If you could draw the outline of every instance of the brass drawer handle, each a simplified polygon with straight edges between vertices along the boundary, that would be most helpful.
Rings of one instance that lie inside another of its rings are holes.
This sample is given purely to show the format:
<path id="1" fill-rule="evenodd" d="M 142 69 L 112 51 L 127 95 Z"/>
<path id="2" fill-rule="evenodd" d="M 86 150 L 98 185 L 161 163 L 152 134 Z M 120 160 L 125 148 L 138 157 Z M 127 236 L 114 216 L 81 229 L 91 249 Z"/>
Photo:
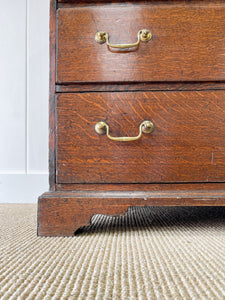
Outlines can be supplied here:
<path id="1" fill-rule="evenodd" d="M 139 133 L 137 136 L 131 137 L 112 137 L 109 133 L 109 125 L 103 121 L 96 123 L 95 127 L 95 131 L 99 134 L 106 134 L 109 139 L 115 141 L 133 141 L 137 140 L 141 138 L 143 132 L 146 133 L 152 133 L 154 129 L 154 125 L 151 121 L 147 120 L 146 120 L 142 122 L 139 127 Z"/>
<path id="2" fill-rule="evenodd" d="M 104 32 L 105 31 L 100 31 L 95 34 L 95 41 L 101 44 L 106 43 L 111 48 L 117 48 L 122 49 L 127 48 L 131 48 L 135 47 L 139 45 L 140 41 L 146 42 L 152 39 L 152 35 L 150 31 L 146 29 L 143 29 L 138 32 L 138 41 L 132 44 L 111 44 L 109 41 L 109 37 L 108 33 Z"/>

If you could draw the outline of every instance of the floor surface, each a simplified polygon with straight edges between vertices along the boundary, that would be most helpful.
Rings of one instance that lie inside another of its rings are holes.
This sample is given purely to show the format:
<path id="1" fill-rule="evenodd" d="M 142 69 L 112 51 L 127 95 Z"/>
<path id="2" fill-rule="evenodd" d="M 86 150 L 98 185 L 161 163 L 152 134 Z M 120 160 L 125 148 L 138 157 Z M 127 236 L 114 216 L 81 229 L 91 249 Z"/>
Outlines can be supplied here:
<path id="1" fill-rule="evenodd" d="M 152 299 L 197 299 L 225 299 L 225 208 L 219 207 L 168 207 L 156 207 L 130 208 L 126 216 L 119 218 L 108 217 L 99 215 L 93 217 L 93 225 L 87 228 L 79 236 L 54 238 L 36 237 L 36 214 L 37 206 L 32 204 L 0 204 L 0 299 L 85 299 L 114 299 Z"/>

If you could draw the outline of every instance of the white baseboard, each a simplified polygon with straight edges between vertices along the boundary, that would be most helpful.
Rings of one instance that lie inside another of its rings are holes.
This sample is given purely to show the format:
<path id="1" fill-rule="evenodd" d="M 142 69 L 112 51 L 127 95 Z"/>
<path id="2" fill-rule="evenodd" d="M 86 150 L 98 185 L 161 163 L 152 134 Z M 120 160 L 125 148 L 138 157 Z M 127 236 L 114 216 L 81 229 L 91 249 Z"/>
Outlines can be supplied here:
<path id="1" fill-rule="evenodd" d="M 48 181 L 48 174 L 43 173 L 41 174 L 0 174 L 0 203 L 37 203 L 37 199 L 41 194 L 49 190 Z"/>

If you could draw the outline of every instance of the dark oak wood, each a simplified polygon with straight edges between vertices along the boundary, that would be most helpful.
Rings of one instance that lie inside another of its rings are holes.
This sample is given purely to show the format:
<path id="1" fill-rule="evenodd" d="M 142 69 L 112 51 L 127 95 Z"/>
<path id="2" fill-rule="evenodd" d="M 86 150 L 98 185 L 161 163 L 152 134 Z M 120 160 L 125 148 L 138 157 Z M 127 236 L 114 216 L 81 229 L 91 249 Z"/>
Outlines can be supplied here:
<path id="1" fill-rule="evenodd" d="M 58 4 L 63 3 L 79 5 L 84 3 L 88 5 L 89 4 L 98 4 L 98 2 L 111 3 L 119 3 L 123 4 L 125 3 L 129 3 L 129 2 L 134 4 L 136 3 L 140 4 L 140 3 L 144 4 L 149 3 L 157 5 L 162 4 L 168 3 L 175 4 L 173 3 L 185 4 L 189 3 L 196 4 L 205 4 L 206 2 L 206 0 L 146 0 L 148 1 L 138 0 L 134 1 L 130 0 L 131 1 L 116 0 L 112 1 L 112 0 L 105 1 L 107 0 L 96 0 L 98 1 L 92 0 L 58 0 L 57 2 Z M 208 0 L 207 3 L 208 4 L 222 3 L 225 1 L 223 0 Z"/>
<path id="2" fill-rule="evenodd" d="M 188 191 L 211 190 L 221 190 L 221 191 L 225 190 L 225 183 L 177 183 L 179 184 L 173 183 L 174 184 L 168 183 L 161 183 L 159 184 L 56 184 L 56 190 L 59 191 L 131 191 L 129 192 L 136 191 L 171 191 L 177 191 L 184 190 Z"/>
<path id="3" fill-rule="evenodd" d="M 58 0 L 58 8 L 66 7 L 70 8 L 76 6 L 85 6 L 102 5 L 103 2 L 106 5 L 116 4 L 119 5 L 124 5 L 124 3 L 128 4 L 131 3 L 135 5 L 136 4 L 140 5 L 141 4 L 145 4 L 158 5 L 166 4 L 175 5 L 173 4 L 186 5 L 188 1 L 188 3 L 194 5 L 205 5 L 212 4 L 212 5 L 216 4 L 220 4 L 224 2 L 224 0 L 173 0 L 149 0 L 145 1 L 141 0 L 131 1 L 133 0 L 127 1 L 117 0 L 111 1 L 113 0 L 100 0 L 96 1 L 92 0 Z"/>
<path id="4" fill-rule="evenodd" d="M 180 5 L 176 3 L 172 5 L 165 3 L 155 6 L 150 4 L 136 5 L 129 3 L 117 6 L 117 4 L 88 7 L 79 7 L 58 9 L 57 18 L 58 26 L 57 69 L 57 83 L 90 82 L 122 82 L 181 81 L 210 81 L 225 80 L 225 6 L 225 2 L 218 4 L 197 4 L 188 3 Z M 102 30 L 109 33 L 111 43 L 133 43 L 137 38 L 137 32 L 143 27 L 151 30 L 153 36 L 151 41 L 146 43 L 142 42 L 137 50 L 124 53 L 109 50 L 105 44 L 99 45 L 94 38 L 97 31 Z"/>
<path id="5" fill-rule="evenodd" d="M 49 85 L 49 182 L 50 190 L 55 190 L 55 180 L 56 182 L 55 176 L 56 172 L 55 163 L 56 154 L 55 149 L 55 108 L 55 81 L 56 73 L 55 69 L 56 65 L 56 10 L 57 4 L 55 0 L 50 0 L 50 48 L 49 46 L 50 54 L 50 62 Z"/>
<path id="6" fill-rule="evenodd" d="M 109 93 L 63 94 L 57 96 L 57 183 L 124 183 L 179 182 L 218 182 L 225 181 L 225 133 L 224 129 L 225 113 L 225 91 L 180 91 L 174 92 L 155 92 Z M 118 142 L 109 140 L 105 135 L 98 135 L 95 131 L 95 124 L 100 121 L 106 121 L 110 127 L 111 136 L 134 136 L 138 134 L 140 123 L 144 120 L 151 120 L 155 126 L 154 132 L 150 134 L 144 134 L 140 140 L 131 142 Z"/>
<path id="7" fill-rule="evenodd" d="M 56 85 L 56 93 L 80 92 L 106 92 L 119 91 L 123 92 L 130 91 L 173 91 L 178 90 L 176 91 L 194 90 L 198 91 L 207 90 L 220 90 L 225 89 L 225 83 L 223 82 L 178 82 L 180 83 L 172 82 L 168 82 L 146 83 L 140 82 L 138 83 L 113 83 L 109 84 L 109 83 L 80 84 Z"/>
<path id="8" fill-rule="evenodd" d="M 225 51 L 225 1 L 190 0 L 148 1 L 116 1 L 100 0 L 96 2 L 92 0 L 50 0 L 50 86 L 49 109 L 49 180 L 51 192 L 43 194 L 38 201 L 38 236 L 71 236 L 82 226 L 89 225 L 94 214 L 123 215 L 130 206 L 225 206 Z M 149 43 L 141 43 L 137 51 L 120 53 L 110 52 L 105 45 L 99 45 L 93 40 L 97 30 L 104 30 L 109 33 L 111 42 L 115 43 L 134 42 L 140 26 L 149 28 L 154 35 Z M 155 125 L 155 130 L 152 134 L 143 136 L 141 140 L 127 143 L 109 141 L 106 136 L 98 136 L 94 130 L 95 123 L 102 120 L 110 124 L 111 135 L 137 135 L 138 126 L 143 119 L 151 119 Z"/>
<path id="9" fill-rule="evenodd" d="M 148 205 L 155 206 L 211 206 L 225 206 L 225 191 L 206 190 L 204 191 L 173 191 L 175 192 L 169 191 L 136 192 L 128 193 L 130 192 L 55 192 L 43 194 L 39 199 L 38 208 L 38 235 L 45 236 L 73 236 L 78 229 L 82 226 L 90 225 L 92 216 L 96 214 L 104 214 L 116 216 L 125 214 L 130 206 L 144 206 Z"/>

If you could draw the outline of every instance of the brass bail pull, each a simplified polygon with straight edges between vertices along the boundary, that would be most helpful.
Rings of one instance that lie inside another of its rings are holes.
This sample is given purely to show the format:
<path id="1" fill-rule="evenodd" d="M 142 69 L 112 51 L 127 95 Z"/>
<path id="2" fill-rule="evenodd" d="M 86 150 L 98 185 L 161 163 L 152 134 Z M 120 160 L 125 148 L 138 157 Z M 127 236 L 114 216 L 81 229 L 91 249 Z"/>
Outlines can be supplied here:
<path id="1" fill-rule="evenodd" d="M 95 41 L 101 44 L 105 43 L 105 41 L 109 48 L 118 48 L 120 49 L 131 48 L 135 47 L 139 45 L 140 41 L 147 42 L 151 40 L 152 36 L 152 35 L 150 31 L 146 29 L 143 29 L 138 32 L 138 41 L 132 44 L 111 44 L 109 41 L 109 34 L 103 31 L 98 31 L 95 35 Z"/>
<path id="2" fill-rule="evenodd" d="M 142 135 L 142 133 L 152 133 L 154 129 L 154 125 L 151 121 L 147 120 L 141 123 L 139 127 L 139 133 L 137 136 L 131 137 L 114 137 L 110 135 L 109 130 L 109 125 L 106 123 L 102 121 L 98 122 L 95 126 L 95 131 L 99 134 L 106 134 L 109 139 L 115 141 L 125 141 L 129 142 L 130 141 L 134 141 L 140 139 Z"/>

